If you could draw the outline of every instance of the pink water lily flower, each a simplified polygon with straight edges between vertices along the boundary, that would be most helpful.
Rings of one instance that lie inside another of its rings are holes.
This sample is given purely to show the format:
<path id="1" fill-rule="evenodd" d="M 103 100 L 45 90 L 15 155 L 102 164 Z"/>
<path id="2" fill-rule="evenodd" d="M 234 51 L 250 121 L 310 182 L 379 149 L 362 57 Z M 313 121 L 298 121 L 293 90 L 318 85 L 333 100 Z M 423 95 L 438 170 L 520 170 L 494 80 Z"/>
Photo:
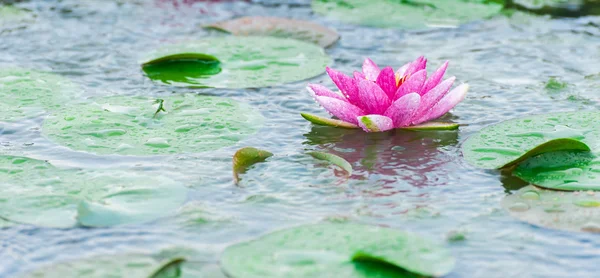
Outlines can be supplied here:
<path id="1" fill-rule="evenodd" d="M 315 84 L 309 84 L 307 88 L 317 102 L 331 114 L 339 119 L 345 127 L 358 126 L 368 132 L 386 131 L 396 128 L 404 128 L 422 124 L 440 117 L 445 114 L 464 99 L 469 87 L 467 84 L 462 84 L 450 91 L 455 80 L 455 76 L 442 81 L 449 62 L 446 62 L 427 79 L 426 65 L 427 61 L 424 57 L 419 57 L 414 61 L 403 66 L 396 71 L 391 67 L 379 68 L 373 61 L 368 58 L 363 63 L 362 72 L 354 72 L 353 78 L 328 67 L 326 71 L 341 93 L 336 93 L 321 85 Z"/>

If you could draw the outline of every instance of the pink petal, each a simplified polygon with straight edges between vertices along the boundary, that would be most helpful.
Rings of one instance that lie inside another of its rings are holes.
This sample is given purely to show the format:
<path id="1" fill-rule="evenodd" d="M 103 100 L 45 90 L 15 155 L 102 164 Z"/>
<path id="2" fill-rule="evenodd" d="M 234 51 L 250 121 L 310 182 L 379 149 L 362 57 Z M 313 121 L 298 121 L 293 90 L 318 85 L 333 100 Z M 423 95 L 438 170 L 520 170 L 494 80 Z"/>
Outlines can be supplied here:
<path id="1" fill-rule="evenodd" d="M 389 99 L 393 98 L 395 94 L 397 89 L 395 75 L 394 71 L 392 67 L 387 67 L 382 70 L 377 78 L 376 82 L 387 95 Z"/>
<path id="2" fill-rule="evenodd" d="M 426 66 L 427 60 L 422 56 L 421 56 L 411 63 L 407 69 L 404 75 L 409 75 L 409 76 L 417 72 L 426 68 Z"/>
<path id="3" fill-rule="evenodd" d="M 360 116 L 356 118 L 360 127 L 367 132 L 381 132 L 393 129 L 394 127 L 392 119 L 385 116 L 379 115 L 368 115 L 364 116 Z"/>
<path id="4" fill-rule="evenodd" d="M 348 122 L 353 124 L 357 124 L 357 117 L 365 114 L 362 109 L 353 105 L 346 101 L 324 96 L 315 97 L 316 101 L 332 115 L 343 121 Z"/>
<path id="5" fill-rule="evenodd" d="M 443 77 L 445 73 L 448 66 L 448 61 L 447 60 L 446 62 L 432 74 L 426 82 L 423 88 L 423 92 L 427 92 L 432 89 L 439 84 Z"/>
<path id="6" fill-rule="evenodd" d="M 405 75 L 406 71 L 410 65 L 412 63 L 408 63 L 399 68 L 396 72 L 396 76 L 399 78 L 403 77 Z"/>
<path id="7" fill-rule="evenodd" d="M 365 73 L 355 71 L 353 74 L 354 79 L 366 79 L 365 75 L 363 74 Z"/>
<path id="8" fill-rule="evenodd" d="M 409 93 L 392 103 L 390 107 L 385 111 L 384 115 L 392 119 L 395 128 L 402 127 L 410 125 L 413 118 L 419 107 L 421 100 L 421 96 L 417 93 Z"/>
<path id="9" fill-rule="evenodd" d="M 390 106 L 391 102 L 385 92 L 374 82 L 364 79 L 358 80 L 359 94 L 360 99 L 364 109 L 369 114 L 382 114 Z"/>
<path id="10" fill-rule="evenodd" d="M 436 119 L 444 115 L 453 108 L 464 99 L 466 95 L 469 88 L 469 84 L 462 84 L 455 88 L 447 94 L 436 104 L 423 116 L 415 121 L 415 125 L 421 123 Z"/>
<path id="11" fill-rule="evenodd" d="M 317 84 L 308 84 L 307 89 L 315 99 L 318 96 L 324 96 L 339 99 L 345 101 L 347 100 L 341 95 L 333 92 L 327 88 L 321 85 Z"/>
<path id="12" fill-rule="evenodd" d="M 370 59 L 366 58 L 363 64 L 362 69 L 365 76 L 367 80 L 375 81 L 379 75 L 380 71 L 379 67 Z"/>
<path id="13" fill-rule="evenodd" d="M 421 96 L 421 103 L 419 109 L 415 115 L 415 119 L 420 119 L 426 116 L 426 113 L 445 96 L 448 92 L 452 85 L 455 80 L 455 77 L 451 77 L 442 82 L 434 88 L 428 92 Z M 416 124 L 414 120 L 412 124 Z"/>
<path id="14" fill-rule="evenodd" d="M 424 84 L 427 77 L 426 70 L 420 70 L 414 74 L 409 77 L 397 90 L 393 99 L 397 100 L 403 96 L 415 92 L 421 94 L 423 84 Z"/>
<path id="15" fill-rule="evenodd" d="M 350 103 L 356 104 L 360 103 L 358 95 L 358 88 L 354 79 L 342 73 L 328 67 L 325 69 L 332 80 L 343 94 L 344 94 Z"/>

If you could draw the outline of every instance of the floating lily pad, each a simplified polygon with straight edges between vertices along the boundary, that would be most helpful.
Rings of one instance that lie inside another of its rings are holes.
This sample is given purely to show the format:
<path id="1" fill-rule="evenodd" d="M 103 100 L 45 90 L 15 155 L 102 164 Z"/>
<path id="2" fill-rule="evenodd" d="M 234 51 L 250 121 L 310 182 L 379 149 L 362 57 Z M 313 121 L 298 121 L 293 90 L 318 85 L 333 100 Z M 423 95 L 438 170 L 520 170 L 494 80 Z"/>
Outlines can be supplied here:
<path id="1" fill-rule="evenodd" d="M 478 0 L 404 0 L 400 1 L 380 0 L 312 0 L 312 7 L 315 12 L 349 23 L 374 27 L 416 29 L 430 27 L 454 27 L 464 23 L 490 17 L 500 12 L 503 7 L 502 1 Z"/>
<path id="2" fill-rule="evenodd" d="M 535 157 L 530 158 L 518 166 L 513 173 L 516 176 L 528 182 L 548 189 L 573 191 L 580 190 L 600 190 L 600 157 L 592 153 L 584 152 L 563 151 L 557 152 L 545 153 Z"/>
<path id="3" fill-rule="evenodd" d="M 59 108 L 66 102 L 76 97 L 79 92 L 77 86 L 68 80 L 53 74 L 34 71 L 25 69 L 7 68 L 0 68 L 0 99 L 0 121 L 13 121 L 28 117 L 39 115 L 46 110 Z"/>
<path id="4" fill-rule="evenodd" d="M 348 277 L 411 277 L 403 272 L 399 268 L 418 274 L 428 276 L 440 276 L 449 273 L 454 265 L 454 259 L 447 250 L 416 235 L 401 231 L 373 226 L 345 223 L 325 223 L 298 227 L 269 234 L 253 241 L 237 244 L 226 249 L 221 259 L 222 268 L 229 276 L 249 278 L 254 277 Z"/>
<path id="5" fill-rule="evenodd" d="M 348 161 L 343 158 L 333 154 L 322 152 L 317 152 L 315 151 L 306 153 L 317 159 L 327 161 L 333 164 L 338 166 L 343 170 L 347 172 L 349 176 L 351 176 L 353 171 L 352 166 Z"/>
<path id="6" fill-rule="evenodd" d="M 541 189 L 534 186 L 527 186 L 505 197 L 501 205 L 514 217 L 518 219 L 534 225 L 555 229 L 585 232 L 600 233 L 600 195 L 589 192 L 570 192 L 547 190 Z"/>
<path id="7" fill-rule="evenodd" d="M 236 184 L 240 181 L 239 174 L 245 173 L 246 170 L 251 166 L 257 163 L 264 162 L 268 158 L 272 156 L 273 154 L 267 151 L 258 149 L 251 147 L 246 147 L 239 150 L 234 154 L 233 159 L 233 170 L 234 180 Z"/>
<path id="8" fill-rule="evenodd" d="M 176 86 L 230 88 L 264 87 L 303 80 L 323 73 L 326 67 L 331 61 L 322 48 L 316 45 L 291 39 L 268 37 L 245 37 L 230 36 L 208 38 L 200 41 L 190 42 L 167 46 L 149 55 L 142 63 L 142 68 L 150 79 Z"/>
<path id="9" fill-rule="evenodd" d="M 167 278 L 180 277 L 169 274 L 177 273 L 181 273 L 181 265 L 184 261 L 180 258 L 169 259 L 165 261 L 161 261 L 156 259 L 151 256 L 142 254 L 126 254 L 122 255 L 105 255 L 92 257 L 74 261 L 63 262 L 46 266 L 33 271 L 23 277 L 32 278 L 40 277 L 49 278 L 80 277 L 98 278 L 113 277 Z"/>
<path id="10" fill-rule="evenodd" d="M 600 148 L 600 128 L 597 124 L 600 120 L 600 112 L 573 112 L 537 115 L 506 121 L 483 129 L 468 139 L 462 147 L 464 158 L 474 166 L 487 169 L 497 169 L 509 167 L 525 160 L 530 157 L 544 153 L 565 150 L 589 151 Z"/>
<path id="11" fill-rule="evenodd" d="M 305 113 L 301 113 L 301 116 L 308 121 L 314 124 L 319 125 L 352 129 L 358 129 L 359 126 L 346 122 L 334 119 L 322 117 L 316 115 Z M 459 128 L 459 124 L 454 123 L 436 122 L 428 122 L 418 125 L 397 128 L 403 130 L 426 131 L 443 130 L 455 130 Z"/>
<path id="12" fill-rule="evenodd" d="M 209 25 L 206 27 L 216 29 L 240 36 L 268 36 L 297 39 L 297 40 L 311 42 L 326 48 L 336 42 L 339 38 L 339 34 L 332 30 L 321 25 L 308 21 L 290 19 L 286 18 L 270 17 L 243 17 L 241 18 L 219 22 Z"/>
<path id="13" fill-rule="evenodd" d="M 127 97 L 123 96 L 100 98 L 91 103 L 76 104 L 57 111 L 43 123 L 43 134 L 54 141 L 72 149 L 100 154 L 143 155 L 162 155 L 186 152 L 204 152 L 235 144 L 247 136 L 256 132 L 263 122 L 263 116 L 248 105 L 224 98 L 189 94 L 172 96 L 162 99 L 157 99 L 146 97 Z"/>
<path id="14" fill-rule="evenodd" d="M 58 169 L 46 162 L 22 157 L 0 156 L 0 216 L 13 222 L 50 227 L 71 227 L 77 225 L 97 227 L 146 222 L 161 217 L 174 211 L 186 200 L 186 189 L 178 183 L 159 176 L 128 173 L 116 171 L 106 172 L 72 171 Z"/>

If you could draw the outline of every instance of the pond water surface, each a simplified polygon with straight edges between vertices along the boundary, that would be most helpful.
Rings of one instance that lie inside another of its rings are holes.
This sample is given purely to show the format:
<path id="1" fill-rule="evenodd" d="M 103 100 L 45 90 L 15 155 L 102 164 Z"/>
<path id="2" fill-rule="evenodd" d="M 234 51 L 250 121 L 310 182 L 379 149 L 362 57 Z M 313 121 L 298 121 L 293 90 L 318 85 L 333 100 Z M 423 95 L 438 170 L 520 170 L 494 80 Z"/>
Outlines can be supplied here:
<path id="1" fill-rule="evenodd" d="M 153 175 L 164 175 L 190 186 L 187 207 L 193 207 L 183 216 L 166 217 L 146 224 L 101 228 L 52 229 L 23 225 L 12 225 L 0 230 L 0 277 L 12 277 L 48 264 L 104 254 L 157 251 L 180 245 L 202 252 L 207 266 L 217 265 L 220 251 L 231 244 L 286 227 L 317 222 L 324 219 L 344 219 L 411 231 L 446 245 L 457 259 L 457 266 L 448 277 L 596 277 L 600 260 L 600 238 L 597 234 L 577 233 L 536 227 L 513 218 L 500 205 L 507 194 L 526 185 L 517 179 L 497 172 L 477 169 L 462 161 L 460 146 L 468 136 L 490 124 L 534 113 L 598 109 L 600 105 L 600 17 L 586 17 L 558 19 L 518 12 L 503 14 L 455 28 L 409 31 L 352 26 L 311 13 L 310 1 L 281 1 L 174 4 L 163 1 L 24 1 L 17 5 L 35 11 L 37 19 L 22 28 L 3 31 L 0 35 L 0 66 L 14 66 L 54 72 L 72 80 L 85 89 L 85 97 L 112 95 L 139 95 L 159 97 L 171 94 L 194 93 L 227 97 L 252 105 L 266 117 L 266 123 L 258 133 L 233 146 L 207 152 L 148 157 L 97 155 L 74 151 L 55 144 L 41 135 L 40 127 L 43 117 L 15 122 L 0 122 L 0 153 L 46 160 L 59 167 L 122 169 Z M 282 16 L 313 21 L 337 30 L 342 39 L 326 51 L 334 60 L 333 67 L 347 73 L 359 69 L 365 56 L 380 64 L 397 67 L 422 55 L 427 56 L 431 69 L 450 59 L 449 75 L 471 85 L 467 98 L 444 118 L 464 125 L 458 131 L 365 133 L 360 130 L 344 130 L 313 126 L 300 117 L 300 111 L 325 115 L 304 88 L 309 81 L 334 88 L 326 73 L 305 81 L 258 89 L 197 89 L 175 88 L 153 82 L 144 76 L 139 65 L 141 55 L 165 43 L 216 35 L 200 25 L 244 15 Z M 275 154 L 267 163 L 258 164 L 244 176 L 239 186 L 234 185 L 231 170 L 231 155 L 244 145 L 268 150 Z M 328 151 L 344 157 L 354 166 L 354 173 L 348 180 L 335 167 L 319 163 L 303 153 L 312 150 Z M 556 92 L 544 88 L 551 77 L 568 83 L 567 90 Z M 464 235 L 464 240 L 452 240 L 457 234 Z M 214 269 L 206 277 L 217 275 Z"/>

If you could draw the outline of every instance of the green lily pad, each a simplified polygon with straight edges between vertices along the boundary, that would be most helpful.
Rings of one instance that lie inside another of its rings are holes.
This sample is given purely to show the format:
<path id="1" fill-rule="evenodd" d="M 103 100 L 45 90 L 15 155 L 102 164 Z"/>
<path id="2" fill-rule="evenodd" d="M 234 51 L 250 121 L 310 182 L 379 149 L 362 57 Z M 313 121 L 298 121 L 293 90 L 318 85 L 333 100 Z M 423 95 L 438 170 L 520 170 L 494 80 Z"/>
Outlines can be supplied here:
<path id="1" fill-rule="evenodd" d="M 157 99 L 146 97 L 132 97 L 120 96 L 97 99 L 92 103 L 76 104 L 57 111 L 43 123 L 43 135 L 56 142 L 72 149 L 100 154 L 141 155 L 163 155 L 187 152 L 205 152 L 232 145 L 258 130 L 264 119 L 261 114 L 255 111 L 248 105 L 224 98 L 188 94 L 170 96 L 163 99 Z"/>
<path id="2" fill-rule="evenodd" d="M 263 17 L 258 16 L 254 17 L 245 17 L 219 22 L 206 26 L 208 28 L 212 28 L 233 34 L 237 36 L 269 36 L 295 39 L 314 43 L 323 47 L 328 47 L 337 41 L 340 36 L 334 31 L 321 25 L 308 21 L 274 17 Z"/>
<path id="3" fill-rule="evenodd" d="M 600 120 L 600 112 L 582 111 L 529 116 L 523 118 L 506 121 L 483 129 L 471 137 L 464 143 L 462 148 L 464 157 L 471 164 L 478 167 L 488 169 L 500 169 L 516 165 L 530 157 L 544 153 L 565 150 L 588 151 L 600 148 L 600 129 L 597 124 Z"/>
<path id="4" fill-rule="evenodd" d="M 246 147 L 239 150 L 234 154 L 233 159 L 233 169 L 234 181 L 236 184 L 240 181 L 239 175 L 246 172 L 249 167 L 257 163 L 264 162 L 268 158 L 272 156 L 273 154 L 267 151 L 258 149 L 251 147 Z"/>
<path id="5" fill-rule="evenodd" d="M 600 233 L 600 195 L 589 192 L 570 192 L 546 190 L 533 186 L 527 186 L 505 197 L 501 205 L 514 217 L 522 221 L 538 226 L 555 229 L 584 232 Z"/>
<path id="6" fill-rule="evenodd" d="M 538 156 L 533 157 L 518 165 L 513 174 L 518 177 L 528 182 L 547 189 L 574 191 L 579 190 L 600 190 L 600 159 L 596 154 L 585 152 L 562 151 L 542 154 Z"/>
<path id="7" fill-rule="evenodd" d="M 50 278 L 79 277 L 99 278 L 110 277 L 129 277 L 152 278 L 181 277 L 169 274 L 181 274 L 181 265 L 184 261 L 180 258 L 168 259 L 164 261 L 158 260 L 149 255 L 141 254 L 122 254 L 118 255 L 104 255 L 91 257 L 73 261 L 62 262 L 43 267 L 26 274 L 24 277 L 29 278 L 35 278 L 39 277 Z"/>
<path id="8" fill-rule="evenodd" d="M 359 126 L 346 122 L 339 120 L 328 118 L 323 117 L 307 113 L 301 113 L 301 116 L 308 121 L 316 125 L 328 126 L 335 127 L 351 129 L 358 129 Z M 424 131 L 447 130 L 454 130 L 458 129 L 460 125 L 455 123 L 435 122 L 427 122 L 422 124 L 413 126 L 402 127 L 397 129 L 405 130 Z"/>
<path id="9" fill-rule="evenodd" d="M 230 276 L 247 278 L 258 277 L 348 277 L 412 277 L 399 269 L 426 276 L 440 276 L 449 273 L 454 265 L 454 259 L 447 250 L 416 235 L 401 231 L 379 227 L 347 223 L 325 223 L 321 224 L 302 226 L 272 233 L 255 240 L 231 246 L 224 251 L 221 260 L 222 269 Z"/>
<path id="10" fill-rule="evenodd" d="M 0 156 L 0 183 L 2 187 L 0 193 L 0 216 L 13 222 L 42 226 L 64 228 L 78 225 L 98 227 L 147 222 L 174 212 L 186 200 L 187 190 L 178 183 L 164 177 L 115 171 L 105 172 L 73 171 L 57 169 L 47 162 L 22 157 Z"/>
<path id="11" fill-rule="evenodd" d="M 244 88 L 272 86 L 302 80 L 316 76 L 324 72 L 325 68 L 331 61 L 322 48 L 314 44 L 295 40 L 271 37 L 245 37 L 230 36 L 207 38 L 203 40 L 166 46 L 150 54 L 142 62 L 142 67 L 147 76 L 153 80 L 176 86 L 228 88 Z"/>
<path id="12" fill-rule="evenodd" d="M 77 86 L 68 80 L 53 74 L 34 71 L 25 69 L 7 68 L 0 68 L 0 97 L 2 100 L 0 103 L 0 115 L 1 121 L 13 121 L 28 117 L 38 116 L 46 110 L 59 108 L 66 102 L 77 97 L 79 90 Z"/>
<path id="13" fill-rule="evenodd" d="M 317 13 L 343 21 L 348 23 L 373 27 L 415 29 L 440 26 L 447 27 L 454 27 L 461 24 L 490 17 L 500 12 L 503 7 L 502 1 L 478 0 L 372 0 L 368 1 L 360 0 L 312 0 L 312 9 Z"/>
<path id="14" fill-rule="evenodd" d="M 348 173 L 348 176 L 351 176 L 353 171 L 352 165 L 346 160 L 343 158 L 333 154 L 323 152 L 319 152 L 315 151 L 316 152 L 310 152 L 306 153 L 317 159 L 329 162 L 340 167 L 340 168 Z"/>

